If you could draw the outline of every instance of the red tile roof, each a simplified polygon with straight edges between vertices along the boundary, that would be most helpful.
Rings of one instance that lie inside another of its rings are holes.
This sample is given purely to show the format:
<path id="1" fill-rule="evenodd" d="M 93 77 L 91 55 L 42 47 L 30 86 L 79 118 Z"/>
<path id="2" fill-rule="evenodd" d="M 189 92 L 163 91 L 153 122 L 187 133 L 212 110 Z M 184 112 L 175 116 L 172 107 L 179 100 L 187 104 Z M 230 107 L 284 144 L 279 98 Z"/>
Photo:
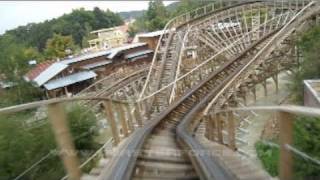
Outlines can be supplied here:
<path id="1" fill-rule="evenodd" d="M 27 77 L 29 81 L 32 81 L 33 80 L 44 71 L 52 64 L 55 62 L 53 61 L 47 61 L 43 62 L 39 64 L 38 64 L 25 75 L 26 79 Z"/>

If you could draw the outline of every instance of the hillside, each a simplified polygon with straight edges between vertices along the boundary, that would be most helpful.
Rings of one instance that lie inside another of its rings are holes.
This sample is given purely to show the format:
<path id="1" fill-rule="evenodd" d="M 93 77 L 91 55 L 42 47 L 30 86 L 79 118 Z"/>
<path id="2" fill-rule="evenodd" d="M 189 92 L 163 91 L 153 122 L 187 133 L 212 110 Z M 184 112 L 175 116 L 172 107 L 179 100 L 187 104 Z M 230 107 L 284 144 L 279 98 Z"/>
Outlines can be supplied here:
<path id="1" fill-rule="evenodd" d="M 119 12 L 118 15 L 124 20 L 128 20 L 132 18 L 135 19 L 142 16 L 145 11 L 146 13 L 146 10 L 143 10 L 139 11 L 135 11 Z M 175 11 L 180 3 L 181 2 L 175 2 L 173 3 L 172 3 L 166 6 L 166 9 L 170 12 L 171 12 Z"/>
<path id="2" fill-rule="evenodd" d="M 83 8 L 74 10 L 69 14 L 64 14 L 63 16 L 40 23 L 31 23 L 25 26 L 20 26 L 17 28 L 8 31 L 2 36 L 11 36 L 19 42 L 24 44 L 27 46 L 37 48 L 41 53 L 45 47 L 47 40 L 53 36 L 53 34 L 70 35 L 72 36 L 76 45 L 83 48 L 84 43 L 84 39 L 88 36 L 90 31 L 102 28 L 106 28 L 116 26 L 123 24 L 123 21 L 119 15 L 108 10 L 106 11 L 100 9 L 96 7 L 91 11 Z"/>

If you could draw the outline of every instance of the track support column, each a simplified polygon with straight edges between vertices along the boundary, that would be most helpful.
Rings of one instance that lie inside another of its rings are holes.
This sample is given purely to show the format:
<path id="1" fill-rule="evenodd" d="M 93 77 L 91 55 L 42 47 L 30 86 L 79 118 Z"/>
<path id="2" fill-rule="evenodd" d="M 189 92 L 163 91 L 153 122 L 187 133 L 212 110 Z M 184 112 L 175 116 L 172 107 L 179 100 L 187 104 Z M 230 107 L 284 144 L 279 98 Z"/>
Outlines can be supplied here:
<path id="1" fill-rule="evenodd" d="M 112 106 L 110 101 L 105 101 L 104 104 L 105 111 L 106 117 L 107 120 L 111 130 L 114 142 L 114 145 L 118 145 L 120 143 L 120 139 L 119 134 L 116 123 L 113 112 L 112 111 Z"/>
<path id="2" fill-rule="evenodd" d="M 221 144 L 223 144 L 223 138 L 222 131 L 223 129 L 222 124 L 222 120 L 221 113 L 217 113 L 219 114 L 216 114 L 216 120 L 217 128 L 217 132 L 218 142 Z"/>
<path id="3" fill-rule="evenodd" d="M 60 155 L 67 173 L 70 180 L 80 180 L 81 176 L 80 164 L 77 155 L 67 123 L 67 120 L 65 111 L 61 103 L 56 103 L 48 105 L 48 114 L 49 118 L 55 137 L 57 143 L 59 147 L 60 153 Z"/>
<path id="4" fill-rule="evenodd" d="M 279 171 L 279 176 L 281 180 L 287 180 L 292 179 L 293 159 L 291 151 L 286 148 L 287 143 L 288 145 L 292 144 L 293 121 L 293 119 L 292 115 L 286 112 L 279 112 L 280 132 L 280 152 Z"/>
<path id="5" fill-rule="evenodd" d="M 124 136 L 127 137 L 128 137 L 129 133 L 128 130 L 128 126 L 125 116 L 125 114 L 122 104 L 117 104 L 117 107 L 116 105 L 118 112 L 117 110 L 118 117 L 120 120 Z"/>
<path id="6" fill-rule="evenodd" d="M 228 138 L 229 148 L 233 149 L 231 150 L 236 150 L 235 137 L 235 120 L 233 112 L 231 111 L 230 113 L 229 111 L 227 115 L 228 119 Z"/>

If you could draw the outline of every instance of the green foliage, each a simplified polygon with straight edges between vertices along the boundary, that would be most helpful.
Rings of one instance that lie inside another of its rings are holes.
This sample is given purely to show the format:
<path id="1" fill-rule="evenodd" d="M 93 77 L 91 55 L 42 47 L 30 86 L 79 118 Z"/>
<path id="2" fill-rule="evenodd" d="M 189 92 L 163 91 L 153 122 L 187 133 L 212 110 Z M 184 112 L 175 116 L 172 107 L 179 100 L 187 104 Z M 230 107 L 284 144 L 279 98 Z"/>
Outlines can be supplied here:
<path id="1" fill-rule="evenodd" d="M 70 111 L 67 115 L 67 118 L 69 122 L 69 127 L 71 128 L 71 132 L 74 137 L 81 136 L 81 138 L 77 139 L 75 142 L 76 149 L 81 150 L 91 150 L 96 148 L 96 144 L 94 140 L 94 137 L 98 135 L 97 129 L 96 126 L 96 118 L 94 114 L 90 111 L 89 111 L 78 105 L 76 105 L 71 107 Z"/>
<path id="2" fill-rule="evenodd" d="M 24 103 L 40 100 L 43 94 L 40 90 L 40 89 L 33 86 L 29 83 L 24 81 L 25 80 L 17 80 L 19 81 L 15 81 L 15 86 L 8 90 L 5 90 L 0 96 L 1 99 L 0 104 L 0 108 L 2 107 L 6 107 Z"/>
<path id="3" fill-rule="evenodd" d="M 1 115 L 0 118 L 0 165 L 1 169 L 0 174 L 0 179 L 13 179 L 21 173 L 50 152 L 55 152 L 56 145 L 53 134 L 51 130 L 50 123 L 31 129 L 26 129 L 25 121 L 33 117 L 34 113 L 33 111 L 27 111 L 10 115 Z M 70 130 L 74 139 L 76 148 L 78 151 L 81 159 L 85 159 L 96 150 L 97 144 L 93 141 L 97 133 L 93 128 L 96 124 L 96 120 L 94 114 L 79 106 L 72 106 L 68 111 L 67 116 Z M 37 179 L 42 180 L 53 180 L 62 178 L 65 174 L 60 158 L 57 153 L 54 153 L 46 159 L 32 170 L 22 177 L 22 179 L 29 180 Z"/>
<path id="4" fill-rule="evenodd" d="M 28 48 L 23 44 L 16 41 L 12 36 L 8 35 L 0 36 L 0 71 L 5 77 L 7 82 L 13 82 L 15 86 L 8 90 L 2 93 L 1 96 L 0 107 L 13 105 L 30 101 L 35 99 L 39 99 L 41 96 L 41 92 L 37 89 L 33 87 L 22 79 L 22 77 L 28 70 L 28 60 L 37 58 L 41 58 L 41 57 L 36 49 L 30 47 Z"/>
<path id="5" fill-rule="evenodd" d="M 279 149 L 275 147 L 271 147 L 261 142 L 257 142 L 255 145 L 256 151 L 259 158 L 263 166 L 268 173 L 273 177 L 278 175 L 278 171 L 279 155 Z"/>
<path id="6" fill-rule="evenodd" d="M 66 14 L 58 18 L 50 20 L 40 23 L 31 23 L 25 26 L 21 26 L 15 29 L 6 32 L 6 35 L 11 35 L 17 40 L 21 43 L 23 43 L 31 47 L 35 47 L 41 52 L 43 51 L 46 45 L 47 40 L 53 37 L 54 34 L 60 34 L 64 36 L 72 36 L 76 45 L 82 47 L 83 37 L 89 34 L 90 31 L 101 28 L 107 28 L 123 24 L 121 17 L 117 14 L 114 13 L 109 10 L 104 11 L 98 8 L 96 8 L 92 11 L 85 10 L 84 8 L 73 10 L 71 14 Z"/>
<path id="7" fill-rule="evenodd" d="M 166 24 L 170 19 L 187 12 L 199 7 L 203 6 L 211 2 L 211 3 L 214 1 L 194 0 L 186 0 L 178 2 L 173 3 L 166 7 L 163 4 L 162 0 L 153 0 L 149 2 L 149 6 L 147 11 L 144 11 L 142 16 L 138 17 L 134 23 L 129 27 L 129 36 L 132 37 L 137 33 L 139 32 L 154 31 L 163 29 Z"/>
<path id="8" fill-rule="evenodd" d="M 24 44 L 17 41 L 16 41 L 14 37 L 10 35 L 3 35 L 5 36 L 0 36 L 0 72 L 5 74 L 7 79 L 10 81 L 13 81 L 20 78 L 27 70 L 28 66 L 27 61 L 31 59 L 39 57 L 39 53 L 33 48 L 27 48 Z"/>
<path id="9" fill-rule="evenodd" d="M 180 1 L 172 11 L 171 16 L 172 18 L 182 14 L 186 13 L 195 9 L 206 5 L 210 3 L 213 3 L 213 1 L 195 0 L 183 0 L 185 1 Z"/>
<path id="10" fill-rule="evenodd" d="M 47 58 L 50 59 L 63 58 L 70 54 L 72 53 L 68 53 L 67 50 L 70 50 L 71 52 L 75 50 L 75 45 L 71 36 L 64 36 L 56 34 L 54 34 L 52 38 L 47 40 L 45 52 Z"/>
<path id="11" fill-rule="evenodd" d="M 317 118 L 300 116 L 296 118 L 294 126 L 294 130 L 293 145 L 296 148 L 300 151 L 305 153 L 309 156 L 316 159 L 320 160 L 320 133 L 319 135 L 320 127 L 320 118 Z M 262 163 L 264 168 L 268 171 L 270 175 L 275 176 L 279 175 L 278 174 L 279 152 L 279 148 L 273 147 L 270 146 L 261 142 L 256 142 L 256 150 L 259 158 Z M 294 179 L 310 179 L 313 177 L 320 177 L 320 167 L 317 165 L 295 154 L 294 159 Z"/>
<path id="12" fill-rule="evenodd" d="M 317 52 L 320 47 L 320 26 L 315 26 L 306 32 L 300 35 L 300 39 L 297 43 L 299 50 L 302 54 L 302 57 L 299 69 L 293 74 L 292 79 L 291 91 L 296 98 L 297 102 L 301 103 L 303 99 L 304 86 L 303 85 L 303 80 L 308 79 L 316 79 L 320 78 L 320 54 Z M 294 147 L 308 155 L 320 161 L 320 118 L 305 117 L 301 116 L 296 119 L 294 126 Z M 294 156 L 294 175 L 295 179 L 311 179 L 316 177 L 320 177 L 320 167 L 298 156 Z M 256 147 L 258 155 L 264 166 L 271 175 L 276 175 L 274 167 L 278 165 L 275 160 L 279 152 L 275 149 L 266 145 L 261 145 L 261 143 L 257 143 Z M 268 156 L 271 154 L 275 156 L 275 157 Z"/>
<path id="13" fill-rule="evenodd" d="M 163 29 L 165 25 L 168 20 L 169 14 L 164 5 L 163 4 L 162 0 L 153 0 L 149 2 L 149 6 L 147 11 L 133 23 L 132 27 L 129 30 L 129 34 L 133 34 L 136 32 L 153 31 Z"/>
<path id="14" fill-rule="evenodd" d="M 320 60 L 320 55 L 318 51 L 320 47 L 320 26 L 316 26 L 311 29 L 303 34 L 301 34 L 301 38 L 298 42 L 298 47 L 300 50 L 302 54 L 302 61 L 300 62 L 300 66 L 299 71 L 295 72 L 291 78 L 293 83 L 291 87 L 291 91 L 294 93 L 295 98 L 298 102 L 302 102 L 303 98 L 303 88 L 304 88 L 303 84 L 303 80 L 310 79 L 316 79 L 320 78 L 320 63 L 319 58 Z"/>
<path id="15" fill-rule="evenodd" d="M 316 159 L 320 160 L 320 118 L 306 117 L 302 116 L 297 118 L 295 122 L 294 133 L 294 146 L 301 151 Z M 312 163 L 301 158 L 302 157 L 295 156 L 295 173 L 296 179 L 308 179 L 311 177 L 320 177 L 320 168 L 319 166 Z"/>

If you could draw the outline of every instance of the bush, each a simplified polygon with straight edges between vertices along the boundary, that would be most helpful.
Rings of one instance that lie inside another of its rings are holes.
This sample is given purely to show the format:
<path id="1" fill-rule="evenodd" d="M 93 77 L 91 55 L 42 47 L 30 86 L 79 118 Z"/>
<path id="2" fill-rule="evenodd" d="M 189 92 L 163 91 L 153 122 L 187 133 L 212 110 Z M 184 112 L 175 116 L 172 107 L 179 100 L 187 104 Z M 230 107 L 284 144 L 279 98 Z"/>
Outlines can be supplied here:
<path id="1" fill-rule="evenodd" d="M 26 129 L 24 122 L 35 114 L 32 110 L 19 113 L 0 116 L 0 168 L 1 166 L 0 175 L 0 179 L 13 179 L 49 153 L 56 149 L 56 145 L 53 134 L 51 130 L 50 123 L 45 123 L 44 125 L 31 129 Z M 81 159 L 85 159 L 95 151 L 98 145 L 94 141 L 95 136 L 97 135 L 97 131 L 95 130 L 96 120 L 95 115 L 91 112 L 86 111 L 86 109 L 77 105 L 71 107 L 68 111 L 67 116 L 69 124 L 69 127 L 73 136 L 76 148 L 80 152 L 91 152 L 89 153 L 79 153 Z M 57 154 L 53 154 L 39 164 L 32 170 L 23 176 L 22 179 L 27 180 L 37 179 L 53 180 L 62 178 L 65 174 L 64 168 L 59 156 Z"/>
<path id="2" fill-rule="evenodd" d="M 306 153 L 307 155 L 316 159 L 320 161 L 320 118 L 306 117 L 302 116 L 297 118 L 295 122 L 294 133 L 294 147 L 295 147 L 302 152 Z M 295 156 L 295 161 L 294 166 L 296 174 L 295 175 L 297 179 L 311 179 L 308 177 L 320 177 L 320 169 L 319 165 L 316 165 L 311 162 L 301 158 L 302 157 Z"/>
<path id="3" fill-rule="evenodd" d="M 259 142 L 256 143 L 255 146 L 257 153 L 258 157 L 266 171 L 273 177 L 278 175 L 278 171 L 279 155 L 279 149 L 276 147 L 271 147 L 271 146 L 259 141 Z"/>

